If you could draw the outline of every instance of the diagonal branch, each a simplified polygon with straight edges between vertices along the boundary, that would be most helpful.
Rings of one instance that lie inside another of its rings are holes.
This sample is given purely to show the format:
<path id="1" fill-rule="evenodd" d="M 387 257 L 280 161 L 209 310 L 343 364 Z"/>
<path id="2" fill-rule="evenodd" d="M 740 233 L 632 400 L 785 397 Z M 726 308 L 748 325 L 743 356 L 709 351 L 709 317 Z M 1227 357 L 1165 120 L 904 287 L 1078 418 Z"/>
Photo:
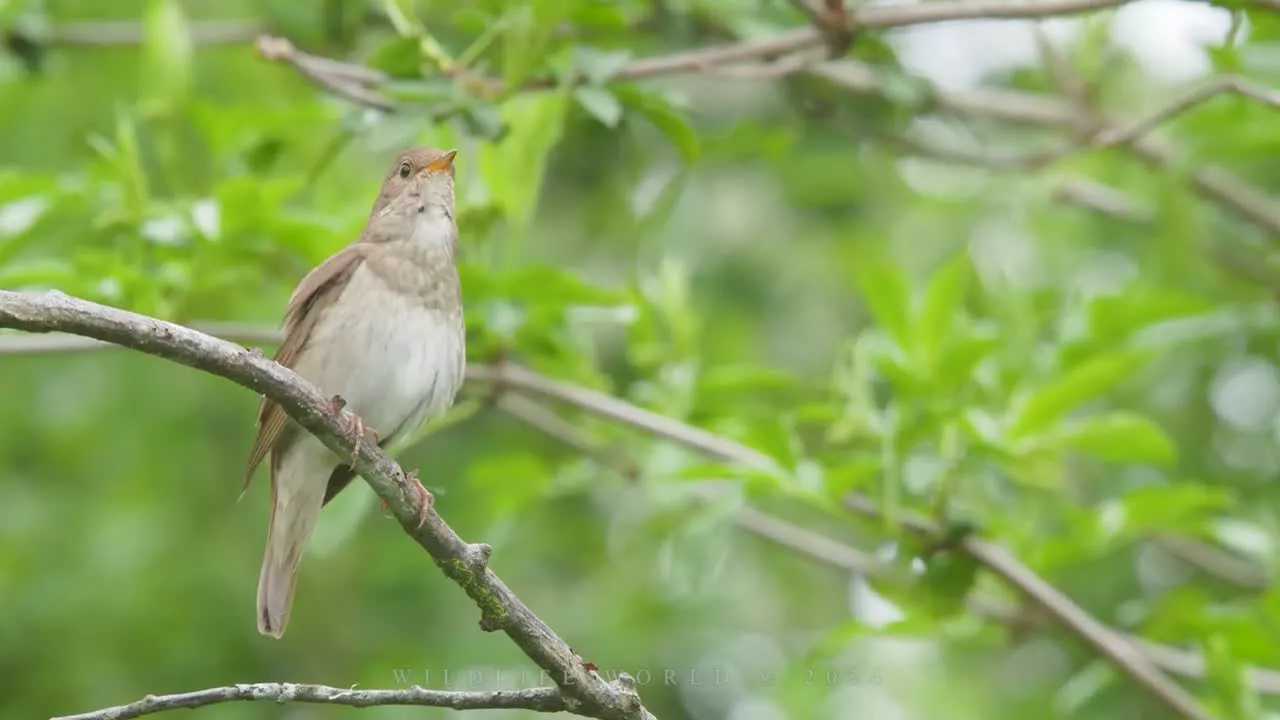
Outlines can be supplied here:
<path id="1" fill-rule="evenodd" d="M 145 26 L 142 22 L 102 20 L 98 21 L 85 21 L 55 25 L 46 32 L 35 36 L 34 40 L 52 45 L 75 46 L 111 46 L 141 44 L 146 37 Z M 250 41 L 264 30 L 262 24 L 251 20 L 204 20 L 189 24 L 190 40 L 197 45 L 215 45 L 242 44 Z"/>
<path id="2" fill-rule="evenodd" d="M 898 581 L 906 580 L 895 567 L 877 558 L 824 535 L 799 527 L 745 505 L 735 513 L 734 522 L 740 529 L 833 567 L 885 580 Z M 629 472 L 627 461 L 592 444 L 578 428 L 544 406 L 512 390 L 499 395 L 497 407 L 511 416 L 606 466 L 614 466 L 624 474 Z M 1205 678 L 1205 659 L 1197 653 L 1152 642 L 1135 635 L 1113 631 L 1136 647 L 1156 665 L 1169 672 L 1192 678 Z M 998 601 L 983 597 L 971 597 L 968 601 L 969 608 L 977 615 L 1005 623 L 1014 629 L 1025 622 L 1027 614 Z M 1248 681 L 1260 692 L 1280 695 L 1280 670 L 1250 668 L 1247 672 Z M 1212 557 L 1203 559 L 1203 563 L 1231 560 L 1238 565 L 1241 561 L 1231 558 Z M 1157 541 L 1181 542 L 1181 538 L 1157 538 Z M 927 530 L 929 524 L 917 521 L 919 530 Z"/>
<path id="3" fill-rule="evenodd" d="M 975 538 L 966 538 L 959 548 L 1042 608 L 1155 698 L 1184 717 L 1196 720 L 1212 720 L 1210 716 L 1194 697 L 1171 679 L 1133 644 L 1101 623 L 998 546 Z M 596 392 L 550 379 L 516 366 L 504 365 L 485 368 L 481 374 L 500 387 L 515 388 L 559 402 L 574 405 L 593 414 L 629 425 L 685 446 L 722 461 L 758 470 L 771 471 L 777 468 L 772 459 L 747 446 Z M 859 514 L 880 517 L 880 510 L 866 498 L 851 493 L 846 499 L 846 507 Z M 900 520 L 908 530 L 936 536 L 936 529 L 922 521 L 908 518 Z"/>
<path id="4" fill-rule="evenodd" d="M 890 567 L 875 557 L 818 533 L 796 526 L 749 506 L 744 506 L 735 511 L 732 521 L 742 530 L 832 566 L 879 576 L 888 575 Z M 500 393 L 496 402 L 497 407 L 510 416 L 558 441 L 603 466 L 613 468 L 629 480 L 634 480 L 637 474 L 635 465 L 589 440 L 580 429 L 567 421 L 545 406 L 516 391 Z M 701 502 L 712 500 L 715 493 L 709 492 L 698 497 Z"/>
<path id="5" fill-rule="evenodd" d="M 750 466 L 756 461 L 773 461 L 744 446 L 659 415 L 607 395 L 550 380 L 534 372 L 509 366 L 499 367 L 470 364 L 467 369 L 469 382 L 493 383 L 499 409 L 600 462 L 617 467 L 619 460 L 591 444 L 575 426 L 524 394 L 538 395 L 687 446 L 716 458 Z M 833 566 L 882 577 L 890 569 L 877 559 L 820 534 L 802 529 L 747 507 L 734 520 L 741 529 Z M 51 352 L 82 352 L 115 346 L 78 335 L 0 336 L 0 355 Z M 1167 671 L 1190 678 L 1205 678 L 1205 661 L 1199 653 L 1154 643 L 1132 634 L 1123 637 L 1142 650 L 1154 664 Z M 278 331 L 260 325 L 206 322 L 191 325 L 203 332 L 245 342 L 272 344 L 279 342 Z M 1022 622 L 1019 615 L 1006 606 L 977 597 L 969 602 L 977 614 L 1016 625 Z M 1254 689 L 1267 694 L 1280 695 L 1280 670 L 1249 668 L 1248 679 Z M 708 445 L 708 438 L 721 440 Z M 617 469 L 628 472 L 625 464 Z"/>
<path id="6" fill-rule="evenodd" d="M 294 421 L 321 440 L 326 447 L 345 458 L 357 447 L 355 469 L 387 504 L 406 532 L 428 552 L 442 571 L 471 597 L 481 611 L 481 628 L 487 631 L 502 630 L 521 650 L 554 680 L 570 712 L 608 720 L 635 720 L 652 717 L 642 706 L 630 678 L 609 684 L 587 670 L 580 658 L 488 568 L 490 546 L 464 542 L 432 508 L 419 525 L 415 492 L 407 485 L 405 471 L 380 448 L 359 441 L 346 419 L 313 385 L 260 353 L 168 322 L 74 298 L 59 292 L 31 293 L 0 291 L 0 326 L 35 332 L 60 331 L 83 335 L 151 354 L 225 378 L 274 399 Z"/>
<path id="7" fill-rule="evenodd" d="M 1150 114 L 1123 127 L 1114 128 L 1098 134 L 1092 142 L 1095 147 L 1105 147 L 1132 142 L 1152 131 L 1158 126 L 1220 95 L 1233 94 L 1251 99 L 1275 109 L 1280 109 L 1280 94 L 1234 75 L 1223 75 L 1215 78 L 1211 81 L 1180 94 Z"/>
<path id="8" fill-rule="evenodd" d="M 263 34 L 255 42 L 255 49 L 262 58 L 274 62 L 285 62 L 318 86 L 353 103 L 386 112 L 392 112 L 396 107 L 390 100 L 371 88 L 386 82 L 388 78 L 385 74 L 365 66 L 342 62 L 306 53 L 298 49 L 287 39 Z"/>
<path id="9" fill-rule="evenodd" d="M 558 689 L 553 687 L 492 691 L 448 691 L 423 689 L 418 687 L 393 690 L 366 690 L 286 683 L 257 683 L 220 687 L 178 694 L 151 696 L 130 704 L 51 719 L 56 720 L 130 720 L 147 715 L 178 709 L 193 709 L 210 705 L 240 701 L 253 701 L 283 703 L 311 703 L 354 707 L 399 706 L 438 707 L 459 710 L 482 709 L 519 709 L 552 713 L 566 710 L 565 700 Z"/>

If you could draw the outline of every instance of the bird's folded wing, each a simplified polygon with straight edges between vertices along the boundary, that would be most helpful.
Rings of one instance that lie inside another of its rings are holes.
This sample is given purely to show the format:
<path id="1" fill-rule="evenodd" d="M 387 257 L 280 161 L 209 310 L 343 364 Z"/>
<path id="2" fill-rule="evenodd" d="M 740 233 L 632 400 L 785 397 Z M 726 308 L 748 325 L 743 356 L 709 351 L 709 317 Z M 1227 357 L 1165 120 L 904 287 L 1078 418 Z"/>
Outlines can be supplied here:
<path id="1" fill-rule="evenodd" d="M 284 338 L 274 360 L 282 366 L 293 368 L 323 308 L 336 300 L 365 256 L 366 246 L 360 242 L 348 246 L 328 259 L 304 277 L 290 299 L 284 321 Z M 258 430 L 248 460 L 242 493 L 248 488 L 255 470 L 271 449 L 279 442 L 288 423 L 288 417 L 276 403 L 265 396 L 261 399 L 257 420 Z"/>

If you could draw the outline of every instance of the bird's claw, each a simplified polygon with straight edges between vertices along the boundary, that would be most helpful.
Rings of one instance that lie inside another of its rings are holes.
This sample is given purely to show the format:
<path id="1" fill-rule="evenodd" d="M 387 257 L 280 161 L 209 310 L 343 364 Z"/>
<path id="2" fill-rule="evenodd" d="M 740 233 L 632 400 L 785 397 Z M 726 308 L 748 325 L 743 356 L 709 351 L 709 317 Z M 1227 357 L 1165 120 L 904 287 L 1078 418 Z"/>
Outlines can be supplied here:
<path id="1" fill-rule="evenodd" d="M 407 472 L 402 482 L 402 490 L 406 495 L 411 485 L 417 492 L 419 499 L 417 528 L 421 528 L 425 523 L 433 503 L 433 496 L 418 479 L 418 471 L 414 469 Z M 381 500 L 380 505 L 381 509 L 385 515 L 389 509 L 386 500 Z"/>
<path id="2" fill-rule="evenodd" d="M 374 441 L 378 443 L 378 433 L 372 429 L 366 429 L 362 418 L 357 414 L 352 412 L 348 414 L 348 431 L 357 437 L 350 458 L 350 464 L 354 468 L 361 446 L 367 433 L 373 437 Z M 346 400 L 336 394 L 330 401 L 335 412 L 341 412 L 346 406 Z"/>

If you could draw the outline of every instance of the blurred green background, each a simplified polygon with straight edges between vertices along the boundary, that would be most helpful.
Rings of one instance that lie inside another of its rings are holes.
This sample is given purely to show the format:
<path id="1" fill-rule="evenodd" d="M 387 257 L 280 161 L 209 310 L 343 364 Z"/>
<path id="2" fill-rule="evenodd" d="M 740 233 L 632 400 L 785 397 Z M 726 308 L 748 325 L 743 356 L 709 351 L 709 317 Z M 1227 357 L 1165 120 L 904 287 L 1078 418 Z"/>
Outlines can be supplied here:
<path id="1" fill-rule="evenodd" d="M 1280 682 L 1256 690 L 1248 668 L 1280 666 L 1280 597 L 1271 585 L 1280 533 L 1274 478 L 1280 469 L 1279 275 L 1275 97 L 1219 96 L 1129 144 L 1089 149 L 1094 130 L 1124 128 L 1213 77 L 1242 76 L 1263 89 L 1280 81 L 1280 22 L 1265 6 L 1148 1 L 1035 28 L 1026 21 L 867 29 L 827 64 L 817 42 L 799 56 L 751 57 L 729 68 L 684 62 L 682 72 L 637 71 L 634 60 L 765 37 L 809 26 L 796 4 L 782 0 L 197 1 L 0 0 L 0 288 L 57 290 L 183 323 L 219 321 L 272 330 L 296 281 L 358 233 L 390 159 L 407 144 L 456 147 L 470 363 L 507 358 L 737 440 L 777 460 L 778 473 L 745 473 L 569 406 L 546 405 L 601 452 L 589 457 L 468 390 L 450 419 L 401 456 L 436 494 L 437 510 L 465 539 L 494 546 L 493 570 L 576 651 L 606 674 L 628 671 L 658 718 L 1163 718 L 1171 712 L 1039 612 L 1002 623 L 962 600 L 1020 608 L 1018 595 L 956 553 L 926 554 L 893 519 L 910 510 L 977 527 L 1109 626 L 1204 655 L 1209 668 L 1181 681 L 1221 718 L 1278 717 Z M 49 717 L 211 686 L 254 681 L 476 689 L 539 683 L 537 669 L 503 636 L 479 631 L 477 610 L 356 484 L 326 510 L 304 563 L 288 632 L 280 642 L 257 635 L 252 609 L 267 515 L 265 477 L 236 505 L 256 404 L 253 393 L 211 376 L 128 351 L 17 352 L 18 333 L 0 337 L 0 717 Z M 747 506 L 883 559 L 895 571 L 869 578 L 772 543 L 738 524 Z M 200 708 L 200 718 L 444 717 L 449 710 L 242 704 Z M 385 72 L 372 110 L 305 78 L 319 56 Z M 254 51 L 260 33 L 286 38 L 308 57 L 272 62 Z M 840 507 L 850 490 L 869 497 L 890 516 L 870 523 Z M 519 717 L 523 713 L 469 711 L 469 717 Z"/>

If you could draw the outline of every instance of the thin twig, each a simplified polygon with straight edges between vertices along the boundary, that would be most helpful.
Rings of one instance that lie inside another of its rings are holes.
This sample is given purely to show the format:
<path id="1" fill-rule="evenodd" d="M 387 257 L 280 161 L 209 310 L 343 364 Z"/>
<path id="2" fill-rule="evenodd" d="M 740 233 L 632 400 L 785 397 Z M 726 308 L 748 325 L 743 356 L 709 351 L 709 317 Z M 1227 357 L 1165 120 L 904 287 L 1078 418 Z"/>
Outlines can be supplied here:
<path id="1" fill-rule="evenodd" d="M 1220 95 L 1234 94 L 1254 100 L 1274 109 L 1280 109 L 1280 94 L 1233 75 L 1224 75 L 1215 78 L 1201 86 L 1192 88 L 1177 96 L 1146 116 L 1123 127 L 1113 128 L 1098 134 L 1092 141 L 1093 147 L 1108 147 L 1132 142 L 1179 115 L 1183 114 Z"/>
<path id="2" fill-rule="evenodd" d="M 1264 591 L 1272 585 L 1271 581 L 1257 566 L 1244 560 L 1230 552 L 1192 539 L 1161 533 L 1152 538 L 1159 547 L 1197 569 L 1237 587 L 1254 591 Z"/>
<path id="3" fill-rule="evenodd" d="M 388 112 L 396 109 L 392 101 L 366 86 L 376 86 L 387 81 L 386 75 L 378 71 L 359 65 L 342 62 L 309 54 L 297 49 L 289 39 L 262 34 L 255 42 L 255 49 L 263 59 L 274 62 L 285 62 L 323 89 L 357 104 Z"/>
<path id="4" fill-rule="evenodd" d="M 1263 102 L 1271 107 L 1280 107 L 1276 94 L 1245 81 L 1228 77 L 1182 94 L 1147 117 L 1117 130 L 1121 123 L 1109 117 L 1085 98 L 1076 104 L 1077 129 L 1086 128 L 1087 147 L 1098 148 L 1123 146 L 1148 165 L 1161 169 L 1167 169 L 1176 165 L 1176 156 L 1172 150 L 1146 135 L 1158 124 L 1164 122 L 1220 93 L 1233 92 Z M 1190 184 L 1196 192 L 1261 227 L 1274 236 L 1280 236 L 1280 211 L 1274 199 L 1219 167 L 1206 165 L 1190 173 Z M 1059 64 L 1059 72 L 1067 73 L 1065 64 Z"/>
<path id="5" fill-rule="evenodd" d="M 355 470 L 385 502 L 408 534 L 430 554 L 442 571 L 465 591 L 481 611 L 481 629 L 502 631 L 557 684 L 572 712 L 612 720 L 636 720 L 652 717 L 641 705 L 631 678 L 609 684 L 587 670 L 581 659 L 496 576 L 488 566 L 490 546 L 465 542 L 431 507 L 420 520 L 418 495 L 407 484 L 405 471 L 377 445 L 361 442 L 347 416 L 307 381 L 260 353 L 175 324 L 53 292 L 27 293 L 0 291 L 0 326 L 34 332 L 70 332 L 113 343 L 221 376 L 276 401 L 289 417 L 341 457 L 355 457 Z"/>
<path id="6" fill-rule="evenodd" d="M 101 46 L 134 45 L 144 41 L 145 29 L 142 23 L 127 21 L 83 21 L 56 25 L 36 39 L 52 45 L 73 46 Z M 260 22 L 249 20 L 233 20 L 229 21 L 198 21 L 189 25 L 191 41 L 197 45 L 243 44 L 251 41 L 264 31 Z"/>
<path id="7" fill-rule="evenodd" d="M 833 566 L 877 576 L 888 575 L 890 567 L 870 554 L 848 546 L 821 534 L 798 527 L 749 506 L 744 506 L 734 512 L 733 521 L 742 530 L 771 541 L 783 547 Z M 576 427 L 545 406 L 514 390 L 500 394 L 496 406 L 512 417 L 549 436 L 606 467 L 611 467 L 633 481 L 636 469 L 629 461 L 591 441 Z M 714 498 L 708 492 L 698 499 L 705 502 Z"/>
<path id="8" fill-rule="evenodd" d="M 518 709 L 552 713 L 566 710 L 566 703 L 556 687 L 490 691 L 456 691 L 432 690 L 415 687 L 403 689 L 346 689 L 324 686 L 287 683 L 255 683 L 221 687 L 168 695 L 150 695 L 134 703 L 79 714 L 60 717 L 51 720 L 126 720 L 176 709 L 191 709 L 228 702 L 249 701 L 284 703 L 311 703 L 365 708 L 379 706 L 413 706 L 450 708 L 456 710 L 485 709 Z"/>
<path id="9" fill-rule="evenodd" d="M 1062 624 L 1152 695 L 1185 718 L 1208 720 L 1213 718 L 1193 696 L 1166 676 L 1135 644 L 1097 620 L 999 546 L 975 537 L 966 537 L 959 544 L 964 553 L 1017 589 L 1027 598 L 1050 613 Z M 929 538 L 939 538 L 939 529 L 933 523 L 918 517 L 900 513 L 895 515 L 894 521 L 901 526 Z M 872 519 L 884 520 L 883 512 L 866 498 L 850 494 L 844 501 L 845 506 L 856 513 Z"/>
<path id="10" fill-rule="evenodd" d="M 1094 212 L 1137 224 L 1148 224 L 1154 220 L 1154 214 L 1149 208 L 1138 205 L 1121 191 L 1088 178 L 1073 176 L 1068 176 L 1059 180 L 1050 196 L 1053 201 L 1084 207 Z"/>

